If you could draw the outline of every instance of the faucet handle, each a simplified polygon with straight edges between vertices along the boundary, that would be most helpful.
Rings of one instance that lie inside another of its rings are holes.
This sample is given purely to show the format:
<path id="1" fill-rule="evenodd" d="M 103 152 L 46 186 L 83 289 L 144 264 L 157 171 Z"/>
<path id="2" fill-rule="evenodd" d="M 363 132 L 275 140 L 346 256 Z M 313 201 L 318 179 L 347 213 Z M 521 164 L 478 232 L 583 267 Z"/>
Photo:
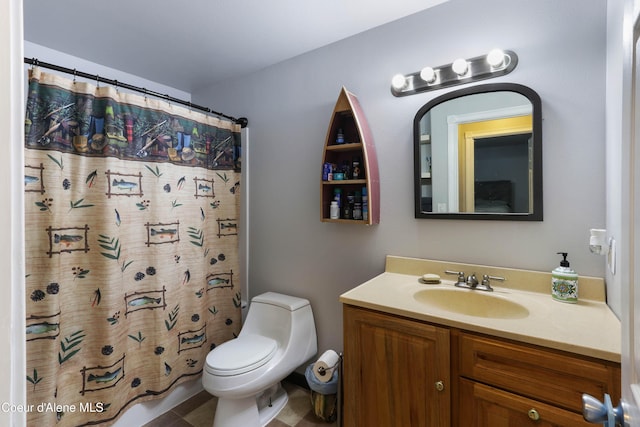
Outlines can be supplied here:
<path id="1" fill-rule="evenodd" d="M 455 284 L 456 287 L 468 288 L 469 286 L 466 281 L 465 277 L 465 273 L 461 271 L 457 271 L 445 270 L 445 273 L 448 274 L 457 275 L 457 281 Z"/>
<path id="2" fill-rule="evenodd" d="M 504 277 L 487 275 L 483 275 L 483 282 L 486 280 L 488 283 L 490 279 L 491 280 L 505 281 L 506 280 Z"/>
<path id="3" fill-rule="evenodd" d="M 503 277 L 496 276 L 492 276 L 484 274 L 483 277 L 482 281 L 478 288 L 479 289 L 487 291 L 493 291 L 493 288 L 491 287 L 490 280 L 506 281 L 504 280 L 507 280 Z"/>
<path id="4" fill-rule="evenodd" d="M 465 273 L 461 271 L 459 271 L 445 270 L 445 273 L 448 274 L 452 275 L 456 275 L 458 276 L 457 281 L 459 283 L 465 283 Z"/>

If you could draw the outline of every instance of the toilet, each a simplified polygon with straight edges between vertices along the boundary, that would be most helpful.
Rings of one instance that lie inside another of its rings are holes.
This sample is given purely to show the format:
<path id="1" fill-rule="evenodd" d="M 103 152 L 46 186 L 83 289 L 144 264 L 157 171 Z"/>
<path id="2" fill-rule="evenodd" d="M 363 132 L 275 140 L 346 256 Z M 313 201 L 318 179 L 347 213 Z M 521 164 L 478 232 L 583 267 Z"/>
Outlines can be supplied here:
<path id="1" fill-rule="evenodd" d="M 252 298 L 245 322 L 237 338 L 226 342 L 213 349 L 207 356 L 202 378 L 203 388 L 218 399 L 213 427 L 262 427 L 269 423 L 287 403 L 288 397 L 285 390 L 280 385 L 281 381 L 317 353 L 317 338 L 312 310 L 308 300 L 273 292 L 268 292 Z"/>

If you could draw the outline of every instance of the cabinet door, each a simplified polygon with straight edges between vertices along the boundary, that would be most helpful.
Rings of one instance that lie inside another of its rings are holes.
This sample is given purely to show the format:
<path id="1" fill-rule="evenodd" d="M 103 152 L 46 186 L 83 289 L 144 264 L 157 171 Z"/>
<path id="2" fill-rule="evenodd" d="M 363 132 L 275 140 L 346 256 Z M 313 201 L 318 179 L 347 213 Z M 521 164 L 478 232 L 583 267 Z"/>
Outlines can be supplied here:
<path id="1" fill-rule="evenodd" d="M 581 415 L 514 394 L 491 387 L 486 385 L 462 378 L 460 378 L 460 426 L 469 427 L 524 427 L 528 426 L 543 427 L 566 427 L 593 426 L 584 420 Z"/>
<path id="2" fill-rule="evenodd" d="M 345 306 L 344 311 L 344 426 L 349 427 L 393 426 L 404 427 L 448 427 L 450 423 L 450 387 L 449 330 L 377 312 Z"/>

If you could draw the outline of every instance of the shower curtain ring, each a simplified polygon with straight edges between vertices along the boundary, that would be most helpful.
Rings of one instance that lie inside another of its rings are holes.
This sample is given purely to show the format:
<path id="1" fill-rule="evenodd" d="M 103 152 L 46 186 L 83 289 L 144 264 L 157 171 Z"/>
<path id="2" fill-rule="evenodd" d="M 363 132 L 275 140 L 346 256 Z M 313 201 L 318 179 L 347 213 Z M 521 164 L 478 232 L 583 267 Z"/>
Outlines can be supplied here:
<path id="1" fill-rule="evenodd" d="M 116 93 L 120 94 L 119 93 L 118 81 L 116 79 L 114 82 L 115 83 L 115 87 Z"/>
<path id="2" fill-rule="evenodd" d="M 100 87 L 100 79 L 98 74 L 96 74 L 96 88 L 99 89 Z"/>
<path id="3" fill-rule="evenodd" d="M 76 79 L 77 73 L 76 69 L 74 67 L 73 74 L 73 81 L 74 85 L 76 83 Z"/>

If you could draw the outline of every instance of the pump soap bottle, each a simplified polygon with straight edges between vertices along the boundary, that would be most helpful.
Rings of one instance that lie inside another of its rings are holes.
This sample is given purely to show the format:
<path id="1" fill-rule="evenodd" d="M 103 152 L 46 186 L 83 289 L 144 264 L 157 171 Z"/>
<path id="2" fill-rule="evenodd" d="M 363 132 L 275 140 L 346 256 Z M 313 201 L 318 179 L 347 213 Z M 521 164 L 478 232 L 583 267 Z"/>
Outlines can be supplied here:
<path id="1" fill-rule="evenodd" d="M 552 271 L 552 296 L 554 300 L 569 303 L 577 303 L 578 299 L 578 275 L 574 270 L 570 268 L 570 264 L 567 258 L 568 253 L 564 252 L 557 252 L 564 257 L 559 266 Z"/>

